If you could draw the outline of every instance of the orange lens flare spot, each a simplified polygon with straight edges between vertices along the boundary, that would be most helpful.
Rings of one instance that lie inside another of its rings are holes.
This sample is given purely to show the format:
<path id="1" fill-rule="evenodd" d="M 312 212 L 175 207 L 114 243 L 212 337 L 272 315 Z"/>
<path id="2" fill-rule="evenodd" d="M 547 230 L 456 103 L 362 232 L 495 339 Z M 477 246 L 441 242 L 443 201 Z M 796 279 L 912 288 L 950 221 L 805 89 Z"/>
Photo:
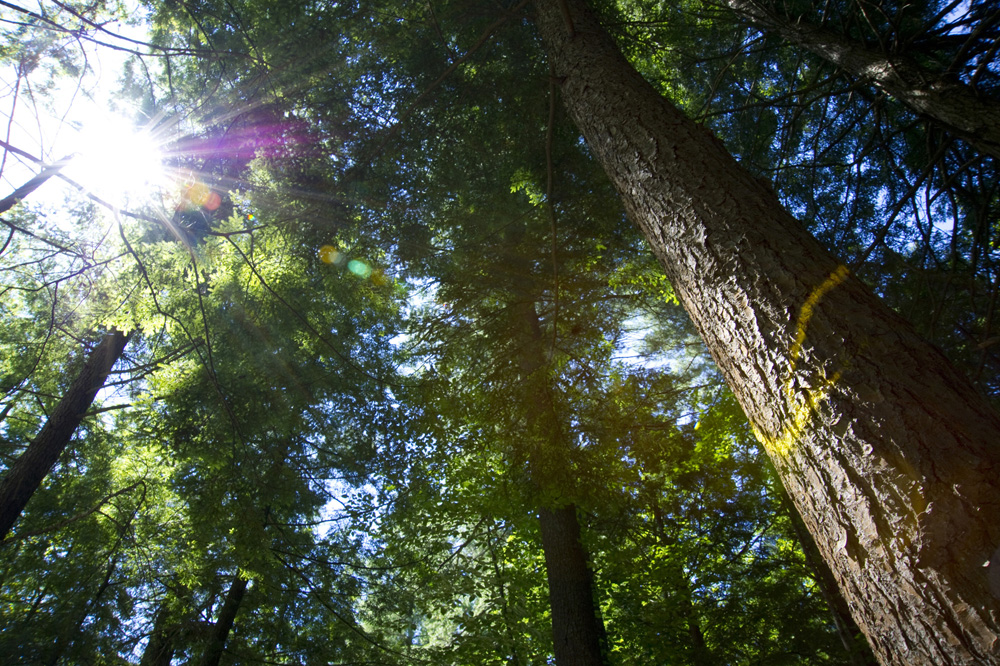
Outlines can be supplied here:
<path id="1" fill-rule="evenodd" d="M 215 211 L 221 206 L 222 200 L 221 196 L 217 192 L 211 191 L 206 201 L 203 205 L 204 208 L 209 211 Z"/>
<path id="2" fill-rule="evenodd" d="M 192 182 L 190 180 L 184 186 L 183 194 L 177 208 L 190 212 L 202 208 L 207 211 L 212 212 L 220 208 L 222 201 L 221 195 L 214 191 L 207 185 L 201 182 Z"/>
<path id="3" fill-rule="evenodd" d="M 339 254 L 340 254 L 337 249 L 330 245 L 325 245 L 319 248 L 318 255 L 319 259 L 326 264 L 332 264 L 336 262 Z"/>
<path id="4" fill-rule="evenodd" d="M 206 185 L 202 183 L 196 183 L 189 188 L 185 194 L 185 199 L 189 202 L 197 206 L 205 206 L 207 203 L 212 193 L 211 189 Z"/>

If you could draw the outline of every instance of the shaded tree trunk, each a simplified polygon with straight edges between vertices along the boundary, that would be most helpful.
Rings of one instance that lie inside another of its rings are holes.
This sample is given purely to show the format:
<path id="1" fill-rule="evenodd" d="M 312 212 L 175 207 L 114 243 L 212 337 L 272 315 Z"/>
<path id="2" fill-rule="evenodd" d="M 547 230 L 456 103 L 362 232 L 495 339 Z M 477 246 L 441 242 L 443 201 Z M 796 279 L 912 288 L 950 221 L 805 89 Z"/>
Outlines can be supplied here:
<path id="1" fill-rule="evenodd" d="M 122 355 L 129 336 L 113 328 L 91 352 L 80 371 L 56 406 L 38 435 L 10 467 L 0 481 L 0 540 L 6 536 L 30 499 L 68 444 L 98 392 L 103 386 L 113 366 Z"/>
<path id="2" fill-rule="evenodd" d="M 191 621 L 189 608 L 192 600 L 192 591 L 185 586 L 174 583 L 167 587 L 154 618 L 152 629 L 140 662 L 140 666 L 170 666 L 179 641 L 184 633 L 195 625 Z"/>
<path id="3" fill-rule="evenodd" d="M 560 506 L 544 506 L 539 509 L 539 522 L 548 583 L 553 633 L 554 654 L 557 666 L 607 666 L 606 633 L 597 602 L 587 554 L 581 540 L 581 533 L 575 504 Z M 521 368 L 529 390 L 527 411 L 535 436 L 528 454 L 528 464 L 533 484 L 540 489 L 542 497 L 559 497 L 561 486 L 574 481 L 565 478 L 568 466 L 545 360 L 545 343 L 534 302 L 523 292 L 521 302 L 514 306 L 521 328 Z"/>
<path id="4" fill-rule="evenodd" d="M 789 518 L 794 534 L 802 549 L 806 564 L 812 571 L 818 587 L 831 612 L 840 641 L 847 652 L 853 666 L 873 666 L 877 663 L 867 644 L 858 642 L 862 635 L 860 629 L 851 616 L 849 605 L 839 590 L 835 576 L 821 556 L 814 540 L 807 530 L 791 499 L 780 484 L 776 483 L 775 491 L 779 494 L 781 503 Z"/>
<path id="5" fill-rule="evenodd" d="M 543 508 L 539 510 L 539 517 L 552 616 L 555 660 L 559 666 L 582 666 L 591 664 L 601 666 L 607 663 L 605 657 L 605 631 L 595 599 L 592 573 L 589 566 L 587 553 L 582 544 L 576 506 L 570 505 L 555 509 Z"/>
<path id="6" fill-rule="evenodd" d="M 119 561 L 119 554 L 115 554 L 106 569 L 104 577 L 96 592 L 82 610 L 77 621 L 63 633 L 59 637 L 53 653 L 45 663 L 49 666 L 55 666 L 69 648 L 73 646 L 82 633 L 84 622 L 98 604 L 110 585 Z"/>
<path id="7" fill-rule="evenodd" d="M 676 608 L 677 613 L 684 619 L 690 642 L 690 662 L 695 666 L 713 666 L 719 662 L 712 654 L 708 646 L 692 600 L 691 581 L 684 571 L 682 566 L 670 567 L 669 575 L 673 579 L 671 583 L 680 595 L 680 607 Z M 658 502 L 654 499 L 652 506 L 656 539 L 661 545 L 666 546 L 674 545 L 675 540 L 668 537 L 663 514 Z M 664 585 L 662 589 L 664 601 L 670 604 L 671 600 L 670 588 Z"/>
<path id="8" fill-rule="evenodd" d="M 941 126 L 965 140 L 980 152 L 1000 159 L 1000 103 L 982 98 L 975 89 L 953 77 L 929 70 L 904 54 L 887 54 L 880 50 L 873 49 L 841 33 L 810 23 L 802 17 L 783 16 L 758 0 L 720 0 L 724 5 L 762 29 L 776 33 L 788 41 L 815 54 L 840 68 L 856 79 L 869 81 L 919 114 L 929 117 Z"/>
<path id="9" fill-rule="evenodd" d="M 140 662 L 140 666 L 170 666 L 175 650 L 175 642 L 180 629 L 176 622 L 169 604 L 165 598 L 155 616 L 153 629 L 150 634 Z"/>
<path id="10" fill-rule="evenodd" d="M 676 291 L 761 440 L 881 663 L 903 666 L 995 663 L 1000 657 L 1000 585 L 991 591 L 991 575 L 1000 583 L 1000 471 L 1000 417 L 940 353 L 878 299 L 781 207 L 774 193 L 738 165 L 718 140 L 663 99 L 628 63 L 582 0 L 536 0 L 537 24 L 559 80 L 565 106 L 623 198 L 627 210 L 654 249 Z"/>
<path id="11" fill-rule="evenodd" d="M 518 654 L 517 646 L 518 642 L 513 619 L 511 615 L 507 597 L 506 587 L 504 582 L 500 563 L 497 556 L 494 538 L 492 531 L 492 521 L 487 521 L 487 541 L 490 557 L 501 605 L 501 611 L 510 651 L 507 663 L 511 666 L 521 666 L 521 660 Z"/>
<path id="12" fill-rule="evenodd" d="M 218 617 L 210 632 L 209 641 L 202 658 L 201 666 L 218 666 L 230 633 L 235 622 L 235 618 L 248 587 L 248 580 L 238 574 L 234 579 L 230 587 Z"/>

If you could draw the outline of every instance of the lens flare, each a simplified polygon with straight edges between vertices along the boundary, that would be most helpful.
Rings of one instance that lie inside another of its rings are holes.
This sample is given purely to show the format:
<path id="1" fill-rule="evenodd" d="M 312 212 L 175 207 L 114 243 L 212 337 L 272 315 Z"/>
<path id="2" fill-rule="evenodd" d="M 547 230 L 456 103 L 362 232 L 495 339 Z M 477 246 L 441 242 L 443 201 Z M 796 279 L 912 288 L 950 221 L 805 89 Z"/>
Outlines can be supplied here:
<path id="1" fill-rule="evenodd" d="M 352 273 L 362 278 L 368 278 L 372 273 L 372 268 L 366 263 L 357 259 L 353 259 L 347 265 L 347 269 Z"/>
<path id="2" fill-rule="evenodd" d="M 317 252 L 317 256 L 323 263 L 345 268 L 349 272 L 362 279 L 371 279 L 376 286 L 384 286 L 389 282 L 381 270 L 376 270 L 368 263 L 360 259 L 351 259 L 342 251 L 332 245 L 322 245 Z"/>
<path id="3" fill-rule="evenodd" d="M 336 248 L 330 245 L 324 245 L 319 249 L 318 254 L 319 259 L 324 263 L 328 264 L 332 264 L 336 262 L 340 253 Z"/>
<path id="4" fill-rule="evenodd" d="M 168 180 L 159 141 L 153 131 L 135 129 L 128 120 L 95 107 L 78 111 L 78 119 L 72 124 L 78 129 L 72 147 L 76 155 L 65 170 L 65 175 L 77 182 L 88 191 L 116 205 L 124 205 L 129 201 L 152 196 L 154 191 L 165 186 Z"/>
<path id="5" fill-rule="evenodd" d="M 190 211 L 201 208 L 211 212 L 216 210 L 221 206 L 222 200 L 220 195 L 203 182 L 195 182 L 187 187 L 182 196 L 179 208 Z"/>

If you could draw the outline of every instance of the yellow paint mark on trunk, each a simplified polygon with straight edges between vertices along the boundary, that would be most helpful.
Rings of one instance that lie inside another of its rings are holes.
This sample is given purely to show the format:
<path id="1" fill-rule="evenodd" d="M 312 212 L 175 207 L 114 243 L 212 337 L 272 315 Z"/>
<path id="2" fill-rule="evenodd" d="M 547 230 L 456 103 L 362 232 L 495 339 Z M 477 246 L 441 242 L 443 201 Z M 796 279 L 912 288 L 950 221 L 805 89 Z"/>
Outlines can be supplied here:
<path id="1" fill-rule="evenodd" d="M 802 306 L 795 327 L 795 338 L 790 349 L 788 376 L 784 389 L 790 412 L 789 421 L 775 437 L 770 437 L 755 426 L 752 426 L 754 433 L 772 455 L 786 456 L 801 436 L 813 417 L 820 402 L 826 398 L 831 387 L 839 380 L 841 373 L 837 372 L 830 379 L 823 382 L 818 388 L 802 391 L 797 401 L 793 382 L 799 358 L 806 336 L 809 323 L 820 300 L 831 290 L 842 283 L 849 276 L 849 269 L 844 265 L 839 265 L 825 281 L 813 290 Z"/>

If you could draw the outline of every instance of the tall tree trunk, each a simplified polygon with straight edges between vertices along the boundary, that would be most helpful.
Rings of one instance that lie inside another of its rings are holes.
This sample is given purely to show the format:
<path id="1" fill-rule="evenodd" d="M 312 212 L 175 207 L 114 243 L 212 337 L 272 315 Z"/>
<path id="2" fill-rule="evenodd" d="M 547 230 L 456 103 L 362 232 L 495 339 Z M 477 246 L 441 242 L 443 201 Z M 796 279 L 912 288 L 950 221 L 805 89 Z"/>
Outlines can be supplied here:
<path id="1" fill-rule="evenodd" d="M 605 666 L 605 631 L 595 599 L 592 573 L 589 566 L 587 553 L 582 544 L 576 506 L 571 505 L 554 509 L 544 508 L 538 510 L 552 616 L 555 660 L 559 666 Z"/>
<path id="2" fill-rule="evenodd" d="M 140 666 L 170 666 L 180 637 L 185 627 L 190 625 L 190 621 L 188 608 L 191 602 L 192 591 L 185 586 L 174 583 L 167 587 L 154 618 L 152 630 L 150 634 L 140 662 Z"/>
<path id="3" fill-rule="evenodd" d="M 87 618 L 93 611 L 110 585 L 119 560 L 119 554 L 115 553 L 105 571 L 103 579 L 96 592 L 81 611 L 76 622 L 58 637 L 56 645 L 52 654 L 45 662 L 47 666 L 55 666 L 66 652 L 78 639 L 82 633 L 83 625 Z"/>
<path id="4" fill-rule="evenodd" d="M 201 666 L 218 666 L 230 633 L 235 622 L 235 618 L 246 592 L 249 581 L 238 573 L 231 585 L 217 619 L 211 630 L 209 641 L 202 658 Z"/>
<path id="5" fill-rule="evenodd" d="M 783 16 L 759 0 L 720 0 L 724 5 L 762 29 L 777 33 L 788 41 L 809 51 L 834 64 L 856 79 L 869 81 L 919 114 L 927 116 L 983 153 L 1000 159 L 1000 103 L 982 98 L 975 89 L 954 77 L 928 70 L 904 54 L 887 54 L 880 50 L 873 49 L 841 33 L 811 23 L 802 17 Z"/>
<path id="6" fill-rule="evenodd" d="M 66 447 L 98 392 L 103 386 L 113 366 L 121 356 L 128 341 L 128 335 L 113 328 L 90 353 L 83 366 L 35 439 L 10 467 L 0 481 L 0 540 L 5 538 L 27 503 Z"/>
<path id="7" fill-rule="evenodd" d="M 652 245 L 676 291 L 764 445 L 880 661 L 901 666 L 992 663 L 1000 658 L 1000 586 L 989 586 L 1000 579 L 1000 477 L 1000 418 L 948 362 L 878 299 L 781 207 L 774 193 L 738 166 L 720 142 L 661 97 L 628 63 L 582 0 L 536 0 L 537 24 L 560 81 L 564 104 L 623 198 L 627 210 Z"/>
<path id="8" fill-rule="evenodd" d="M 560 506 L 544 506 L 539 509 L 539 522 L 549 590 L 555 660 L 558 666 L 607 666 L 606 634 L 597 601 L 587 554 L 581 540 L 581 533 L 575 504 Z M 542 497 L 558 497 L 567 467 L 565 447 L 551 392 L 551 383 L 545 359 L 545 342 L 533 300 L 526 291 L 518 304 L 514 305 L 521 328 L 521 354 L 520 363 L 526 384 L 535 389 L 526 399 L 530 401 L 527 410 L 534 436 L 528 456 L 529 472 Z"/>
<path id="9" fill-rule="evenodd" d="M 511 615 L 500 562 L 497 556 L 491 520 L 487 520 L 487 542 L 501 607 L 501 615 L 508 640 L 510 653 L 507 662 L 510 666 L 521 666 L 521 660 L 518 654 L 518 642 L 515 629 L 515 623 Z"/>
<path id="10" fill-rule="evenodd" d="M 694 666 L 713 666 L 718 663 L 708 646 L 692 600 L 691 583 L 689 576 L 684 572 L 683 563 L 669 567 L 667 574 L 672 579 L 669 586 L 662 586 L 664 602 L 671 603 L 671 588 L 679 593 L 679 607 L 674 609 L 684 620 L 690 641 L 690 663 Z M 663 546 L 672 546 L 677 541 L 668 535 L 663 514 L 658 501 L 654 499 L 652 505 L 655 535 L 658 542 Z"/>

